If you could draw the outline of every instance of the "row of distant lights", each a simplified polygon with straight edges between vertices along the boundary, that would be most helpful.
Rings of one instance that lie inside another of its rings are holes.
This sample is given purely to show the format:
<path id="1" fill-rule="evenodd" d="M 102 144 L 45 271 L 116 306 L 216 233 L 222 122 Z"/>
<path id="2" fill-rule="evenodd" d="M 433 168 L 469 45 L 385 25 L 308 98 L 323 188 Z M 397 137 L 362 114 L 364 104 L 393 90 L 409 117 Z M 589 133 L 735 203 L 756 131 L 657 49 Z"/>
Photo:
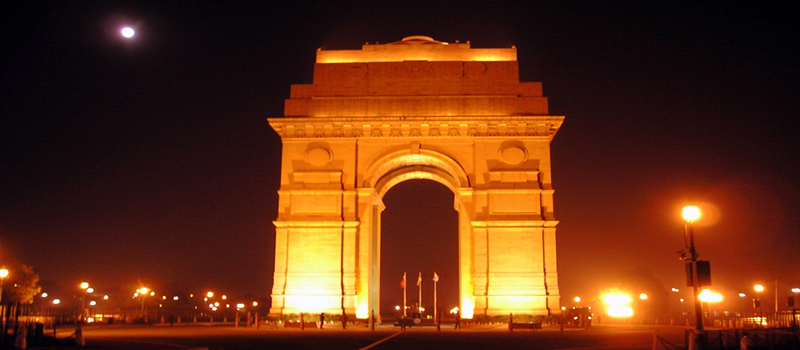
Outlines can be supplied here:
<path id="1" fill-rule="evenodd" d="M 56 305 L 60 304 L 61 302 L 61 300 L 57 298 L 55 299 L 53 299 L 52 303 Z M 46 298 L 50 295 L 48 293 L 44 292 L 40 294 L 42 298 Z M 95 301 L 91 301 L 90 300 L 89 305 L 94 306 L 98 303 Z M 109 299 L 108 295 L 104 295 L 103 298 L 104 300 L 108 300 Z"/>
<path id="2" fill-rule="evenodd" d="M 133 299 L 140 296 L 147 296 L 149 291 L 149 296 L 154 296 L 155 292 L 145 287 L 142 287 L 133 294 Z M 94 289 L 88 286 L 88 283 L 84 282 L 79 286 L 88 293 L 93 293 Z M 208 305 L 213 311 L 217 311 L 220 304 L 219 301 Z M 207 301 L 214 296 L 214 292 L 208 292 L 206 297 L 204 297 L 204 301 Z M 243 303 L 239 303 L 235 306 L 239 309 L 243 309 L 246 305 Z M 54 299 L 52 303 L 56 305 L 61 303 L 61 299 Z M 47 298 L 49 295 L 45 292 L 41 294 L 41 298 Z M 90 301 L 89 305 L 93 306 L 97 305 L 96 301 Z M 179 300 L 179 296 L 173 296 L 172 300 L 176 301 Z M 109 299 L 109 295 L 104 295 L 103 297 L 104 301 Z M 253 300 L 252 306 L 258 306 L 258 302 Z M 222 294 L 221 299 L 226 300 L 227 296 Z M 162 296 L 162 300 L 166 300 L 167 296 Z M 194 294 L 189 294 L 190 298 L 194 297 Z M 226 304 L 226 308 L 230 308 L 230 304 Z M 159 306 L 163 306 L 160 303 Z"/>

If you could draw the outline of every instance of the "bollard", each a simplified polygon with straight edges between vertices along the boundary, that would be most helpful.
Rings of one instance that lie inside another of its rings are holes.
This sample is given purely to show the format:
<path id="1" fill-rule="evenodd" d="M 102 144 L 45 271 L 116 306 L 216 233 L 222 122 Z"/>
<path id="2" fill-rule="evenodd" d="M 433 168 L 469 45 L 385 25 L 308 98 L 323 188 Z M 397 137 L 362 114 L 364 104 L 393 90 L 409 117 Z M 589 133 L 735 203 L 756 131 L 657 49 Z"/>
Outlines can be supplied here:
<path id="1" fill-rule="evenodd" d="M 235 313 L 234 327 L 237 328 L 239 327 L 240 319 L 239 311 L 237 310 Z"/>
<path id="2" fill-rule="evenodd" d="M 193 323 L 197 323 L 197 317 L 195 316 L 193 316 Z"/>
<path id="3" fill-rule="evenodd" d="M 370 327 L 371 331 L 374 331 L 375 329 L 375 315 L 374 308 L 371 312 L 370 317 Z"/>
<path id="4" fill-rule="evenodd" d="M 509 322 L 508 327 L 510 332 L 513 332 L 513 313 L 510 313 L 509 318 Z"/>
<path id="5" fill-rule="evenodd" d="M 260 324 L 258 318 L 258 312 L 255 312 L 254 317 L 254 325 L 256 329 L 258 329 L 260 328 Z"/>
<path id="6" fill-rule="evenodd" d="M 21 327 L 19 330 L 18 334 L 16 334 L 15 345 L 17 349 L 27 349 L 27 327 Z"/>
<path id="7" fill-rule="evenodd" d="M 75 340 L 76 346 L 83 347 L 85 346 L 85 342 L 84 338 L 82 334 L 81 323 L 79 320 L 77 323 L 75 334 Z"/>
<path id="8" fill-rule="evenodd" d="M 249 328 L 252 326 L 251 315 L 251 313 L 249 312 L 247 312 L 247 316 L 246 327 Z"/>
<path id="9" fill-rule="evenodd" d="M 301 330 L 304 330 L 305 326 L 304 317 L 303 313 L 300 313 Z"/>

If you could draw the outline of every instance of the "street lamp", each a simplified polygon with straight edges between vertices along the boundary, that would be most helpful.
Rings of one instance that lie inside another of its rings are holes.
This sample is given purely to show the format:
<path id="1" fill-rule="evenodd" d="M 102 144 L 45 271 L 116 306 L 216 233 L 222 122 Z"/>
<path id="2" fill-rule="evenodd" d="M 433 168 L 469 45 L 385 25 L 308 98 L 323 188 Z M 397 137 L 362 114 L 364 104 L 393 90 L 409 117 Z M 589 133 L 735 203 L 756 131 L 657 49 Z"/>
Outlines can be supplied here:
<path id="1" fill-rule="evenodd" d="M 693 231 L 693 222 L 697 220 L 700 216 L 700 209 L 696 206 L 685 206 L 682 211 L 682 216 L 686 223 L 684 232 L 685 236 L 685 242 L 689 251 L 690 268 L 686 271 L 691 273 L 691 284 L 693 288 L 693 294 L 695 306 L 695 313 L 696 323 L 695 334 L 700 349 L 705 348 L 706 343 L 705 339 L 701 301 L 698 298 L 700 289 L 697 271 L 697 261 L 698 255 L 695 249 Z"/>
<path id="2" fill-rule="evenodd" d="M 800 292 L 800 288 L 792 288 L 791 290 L 792 294 L 789 299 L 789 303 L 792 308 L 792 326 L 793 330 L 797 331 L 798 327 L 797 321 L 796 318 L 796 294 Z"/>
<path id="3" fill-rule="evenodd" d="M 754 300 L 754 307 L 757 307 L 759 311 L 759 323 L 762 325 L 766 325 L 766 324 L 763 319 L 763 314 L 761 306 L 761 294 L 764 290 L 764 288 L 761 284 L 758 284 L 754 285 L 754 291 L 758 293 L 757 297 Z"/>
<path id="4" fill-rule="evenodd" d="M 740 297 L 742 305 L 742 317 L 744 316 L 745 308 L 746 310 L 745 304 L 745 300 L 746 294 L 744 293 L 739 293 L 738 296 Z"/>
<path id="5" fill-rule="evenodd" d="M 9 272 L 6 268 L 2 268 L 1 270 L 0 268 L 0 302 L 2 302 L 3 282 L 6 277 L 8 277 L 9 273 Z"/>
<path id="6" fill-rule="evenodd" d="M 79 286 L 83 291 L 83 293 L 81 296 L 81 322 L 85 317 L 86 312 L 85 305 L 85 298 L 86 294 L 93 292 L 93 289 L 89 287 L 89 283 L 87 282 L 81 282 Z"/>

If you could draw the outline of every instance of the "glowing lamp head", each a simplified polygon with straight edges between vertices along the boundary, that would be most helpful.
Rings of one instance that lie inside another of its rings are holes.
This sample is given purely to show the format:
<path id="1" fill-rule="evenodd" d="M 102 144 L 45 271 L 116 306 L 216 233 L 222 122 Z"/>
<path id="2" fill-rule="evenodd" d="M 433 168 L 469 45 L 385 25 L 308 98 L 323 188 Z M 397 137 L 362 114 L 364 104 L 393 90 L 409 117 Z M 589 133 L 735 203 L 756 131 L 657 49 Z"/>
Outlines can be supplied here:
<path id="1" fill-rule="evenodd" d="M 120 30 L 120 33 L 123 37 L 127 38 L 131 38 L 135 35 L 135 31 L 133 28 L 129 27 L 125 27 Z"/>
<path id="2" fill-rule="evenodd" d="M 574 299 L 574 300 L 576 303 L 581 301 L 581 298 L 576 296 Z"/>
<path id="3" fill-rule="evenodd" d="M 682 211 L 682 216 L 684 220 L 691 223 L 698 219 L 700 216 L 700 211 L 698 207 L 696 206 L 685 206 Z"/>
<path id="4" fill-rule="evenodd" d="M 214 296 L 214 293 L 209 291 L 207 294 L 207 297 L 210 298 Z"/>
<path id="5" fill-rule="evenodd" d="M 93 293 L 94 291 L 94 289 L 90 287 L 88 288 L 86 288 L 86 292 L 89 293 Z"/>
<path id="6" fill-rule="evenodd" d="M 7 269 L 3 268 L 1 269 L 0 270 L 0 278 L 5 278 L 9 275 L 9 271 Z"/>
<path id="7" fill-rule="evenodd" d="M 641 293 L 639 296 L 639 297 L 641 300 L 645 300 L 648 299 L 648 295 L 645 293 Z"/>
<path id="8" fill-rule="evenodd" d="M 79 286 L 80 286 L 80 288 L 85 290 L 89 288 L 89 284 L 86 282 L 81 282 Z"/>
<path id="9" fill-rule="evenodd" d="M 143 287 L 137 291 L 141 294 L 147 294 L 148 290 L 147 288 Z"/>
<path id="10" fill-rule="evenodd" d="M 794 293 L 800 293 L 800 288 L 793 288 L 790 290 Z"/>
<path id="11" fill-rule="evenodd" d="M 764 287 L 761 285 L 759 284 L 754 286 L 754 290 L 757 292 L 762 292 L 764 291 Z"/>

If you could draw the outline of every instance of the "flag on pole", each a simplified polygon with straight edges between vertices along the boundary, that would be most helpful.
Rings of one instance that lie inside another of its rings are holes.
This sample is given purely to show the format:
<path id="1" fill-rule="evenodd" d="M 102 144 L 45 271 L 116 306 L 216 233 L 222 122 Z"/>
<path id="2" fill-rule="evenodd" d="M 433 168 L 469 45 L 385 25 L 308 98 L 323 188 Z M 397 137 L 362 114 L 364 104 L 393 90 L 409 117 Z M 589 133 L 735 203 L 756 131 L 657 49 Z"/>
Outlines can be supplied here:
<path id="1" fill-rule="evenodd" d="M 438 282 L 439 278 L 438 274 L 435 271 L 433 275 L 433 280 L 434 282 Z"/>
<path id="2" fill-rule="evenodd" d="M 420 285 L 422 281 L 422 279 L 421 272 L 419 272 L 418 280 L 417 281 L 416 285 L 419 286 L 420 286 Z"/>
<path id="3" fill-rule="evenodd" d="M 403 278 L 400 284 L 401 286 L 401 288 L 406 288 L 406 273 L 404 272 Z"/>

